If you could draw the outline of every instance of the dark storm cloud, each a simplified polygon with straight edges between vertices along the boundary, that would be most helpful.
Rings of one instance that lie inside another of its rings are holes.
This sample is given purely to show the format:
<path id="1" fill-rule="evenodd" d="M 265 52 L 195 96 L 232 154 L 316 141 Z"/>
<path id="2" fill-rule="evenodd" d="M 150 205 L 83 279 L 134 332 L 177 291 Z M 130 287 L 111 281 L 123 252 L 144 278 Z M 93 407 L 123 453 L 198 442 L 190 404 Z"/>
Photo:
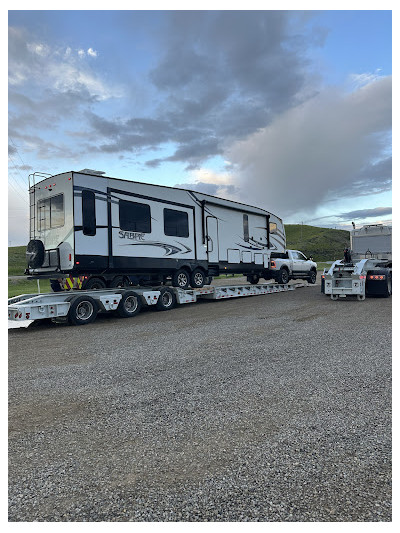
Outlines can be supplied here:
<path id="1" fill-rule="evenodd" d="M 374 218 L 381 217 L 392 214 L 392 207 L 379 207 L 371 209 L 364 209 L 346 212 L 336 216 L 344 220 L 353 220 L 351 219 L 360 220 L 364 220 L 368 218 Z"/>
<path id="2" fill-rule="evenodd" d="M 163 51 L 160 60 L 149 74 L 149 79 L 158 91 L 159 102 L 154 118 L 155 129 L 147 125 L 139 132 L 136 125 L 113 120 L 99 126 L 92 119 L 91 124 L 99 134 L 109 138 L 96 143 L 96 148 L 103 152 L 117 152 L 158 147 L 167 142 L 175 143 L 177 147 L 173 155 L 147 161 L 149 166 L 156 166 L 164 161 L 180 161 L 188 164 L 188 168 L 194 168 L 209 158 L 221 153 L 227 143 L 252 133 L 267 125 L 276 114 L 299 102 L 307 92 L 310 79 L 305 53 L 310 45 L 315 45 L 315 38 L 299 24 L 297 35 L 289 28 L 293 17 L 289 12 L 269 11 L 250 12 L 242 11 L 177 11 L 168 13 L 168 22 L 159 36 L 158 48 Z M 133 122 L 144 119 L 137 112 L 132 118 Z"/>

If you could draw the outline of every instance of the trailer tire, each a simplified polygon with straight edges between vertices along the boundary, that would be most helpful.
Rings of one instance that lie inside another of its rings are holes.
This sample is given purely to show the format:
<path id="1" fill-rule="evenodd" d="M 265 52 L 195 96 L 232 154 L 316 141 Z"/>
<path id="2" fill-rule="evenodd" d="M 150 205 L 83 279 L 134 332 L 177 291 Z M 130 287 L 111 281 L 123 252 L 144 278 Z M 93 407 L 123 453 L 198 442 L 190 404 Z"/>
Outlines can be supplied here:
<path id="1" fill-rule="evenodd" d="M 100 278 L 96 277 L 90 277 L 86 282 L 82 288 L 85 290 L 99 290 L 104 289 L 106 288 L 106 284 L 104 280 Z"/>
<path id="2" fill-rule="evenodd" d="M 176 298 L 175 294 L 173 290 L 169 288 L 162 288 L 160 292 L 160 295 L 156 304 L 156 310 L 160 311 L 164 311 L 172 309 L 176 304 Z"/>
<path id="3" fill-rule="evenodd" d="M 188 271 L 182 268 L 174 272 L 172 276 L 172 284 L 174 287 L 178 287 L 182 289 L 187 289 L 189 285 L 190 281 L 190 279 Z"/>
<path id="4" fill-rule="evenodd" d="M 311 270 L 310 273 L 309 277 L 307 279 L 308 283 L 313 284 L 315 284 L 316 283 L 317 275 L 315 270 Z"/>
<path id="5" fill-rule="evenodd" d="M 140 312 L 142 305 L 139 295 L 133 291 L 127 291 L 123 293 L 116 311 L 116 314 L 122 318 L 127 318 L 135 316 Z"/>
<path id="6" fill-rule="evenodd" d="M 289 273 L 287 269 L 288 268 L 281 268 L 278 273 L 277 279 L 277 283 L 280 284 L 287 284 L 289 281 Z"/>
<path id="7" fill-rule="evenodd" d="M 92 323 L 95 319 L 99 310 L 96 301 L 90 296 L 83 295 L 76 297 L 72 297 L 67 301 L 71 301 L 70 307 L 68 313 L 68 318 L 69 322 L 73 325 L 84 325 Z"/>
<path id="8" fill-rule="evenodd" d="M 207 278 L 206 276 L 205 285 L 211 285 L 213 278 L 212 276 L 208 276 Z"/>
<path id="9" fill-rule="evenodd" d="M 191 274 L 190 279 L 190 284 L 192 288 L 200 288 L 204 286 L 205 284 L 206 279 L 204 271 L 200 268 L 195 268 Z"/>
<path id="10" fill-rule="evenodd" d="M 44 245 L 42 241 L 37 239 L 34 239 L 29 242 L 26 249 L 26 255 L 29 268 L 38 268 L 42 266 L 44 260 L 45 254 L 45 250 Z"/>

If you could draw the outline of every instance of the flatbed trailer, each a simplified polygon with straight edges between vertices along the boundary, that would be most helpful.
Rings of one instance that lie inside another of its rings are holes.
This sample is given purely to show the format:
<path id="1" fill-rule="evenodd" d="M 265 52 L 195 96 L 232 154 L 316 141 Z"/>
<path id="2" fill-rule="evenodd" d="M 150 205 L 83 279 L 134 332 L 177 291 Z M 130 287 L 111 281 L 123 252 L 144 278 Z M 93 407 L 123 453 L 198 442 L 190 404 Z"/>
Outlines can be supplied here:
<path id="1" fill-rule="evenodd" d="M 167 311 L 180 304 L 195 303 L 200 299 L 217 300 L 292 291 L 304 284 L 273 284 L 210 286 L 189 290 L 165 286 L 144 288 L 80 290 L 33 294 L 25 294 L 8 299 L 8 319 L 12 321 L 21 321 L 50 319 L 55 322 L 68 322 L 73 325 L 85 325 L 93 322 L 99 312 L 114 312 L 119 316 L 125 318 L 136 316 L 145 307 L 151 307 L 161 311 Z"/>

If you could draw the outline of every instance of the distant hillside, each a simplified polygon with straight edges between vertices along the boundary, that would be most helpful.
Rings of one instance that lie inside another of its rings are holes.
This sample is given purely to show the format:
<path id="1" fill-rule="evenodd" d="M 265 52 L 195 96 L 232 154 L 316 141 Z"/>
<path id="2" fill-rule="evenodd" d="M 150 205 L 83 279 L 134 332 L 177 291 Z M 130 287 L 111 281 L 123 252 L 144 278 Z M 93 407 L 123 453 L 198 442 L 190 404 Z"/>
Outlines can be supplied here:
<path id="1" fill-rule="evenodd" d="M 307 257 L 312 256 L 315 261 L 329 261 L 342 258 L 344 248 L 350 246 L 350 235 L 348 231 L 325 228 L 296 224 L 292 225 L 285 225 L 286 237 L 286 244 L 288 249 L 296 249 L 302 251 Z"/>
<path id="2" fill-rule="evenodd" d="M 313 257 L 317 261 L 328 261 L 342 258 L 344 248 L 349 245 L 349 232 L 347 231 L 316 227 L 305 225 L 285 225 L 287 241 L 287 248 L 301 250 L 305 255 Z M 24 271 L 26 267 L 25 246 L 8 248 L 8 275 L 23 275 Z"/>
<path id="3" fill-rule="evenodd" d="M 26 246 L 21 246 L 17 247 L 8 247 L 8 276 L 24 275 L 24 271 L 26 267 L 26 258 L 25 254 L 26 250 Z"/>

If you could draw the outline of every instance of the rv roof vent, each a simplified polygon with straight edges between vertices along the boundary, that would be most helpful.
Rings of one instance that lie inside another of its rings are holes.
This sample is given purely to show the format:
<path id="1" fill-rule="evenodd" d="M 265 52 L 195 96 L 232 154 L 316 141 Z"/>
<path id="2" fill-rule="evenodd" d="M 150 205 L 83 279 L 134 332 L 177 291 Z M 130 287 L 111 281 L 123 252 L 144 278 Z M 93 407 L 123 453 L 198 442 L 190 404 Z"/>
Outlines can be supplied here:
<path id="1" fill-rule="evenodd" d="M 101 176 L 102 175 L 106 173 L 103 171 L 101 171 L 90 169 L 85 168 L 85 169 L 78 171 L 78 172 L 86 174 L 97 175 Z"/>

